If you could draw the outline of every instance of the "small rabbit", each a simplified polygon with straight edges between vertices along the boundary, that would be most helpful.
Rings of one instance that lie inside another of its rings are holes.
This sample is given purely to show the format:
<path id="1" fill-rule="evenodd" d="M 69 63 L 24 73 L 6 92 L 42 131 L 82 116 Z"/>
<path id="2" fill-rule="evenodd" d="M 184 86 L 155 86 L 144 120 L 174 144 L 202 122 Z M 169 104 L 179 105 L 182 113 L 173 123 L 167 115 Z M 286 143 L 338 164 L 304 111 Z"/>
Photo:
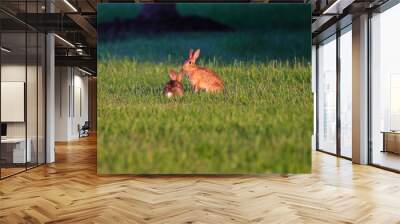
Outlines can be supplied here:
<path id="1" fill-rule="evenodd" d="M 209 69 L 197 66 L 195 63 L 200 54 L 200 48 L 195 51 L 191 49 L 189 53 L 189 57 L 184 63 L 182 69 L 187 75 L 189 79 L 190 84 L 191 84 L 195 92 L 197 92 L 200 90 L 204 90 L 207 92 L 219 92 L 223 91 L 224 87 L 223 82 L 218 75 Z"/>
<path id="2" fill-rule="evenodd" d="M 183 75 L 182 73 L 177 74 L 174 70 L 170 70 L 169 73 L 170 81 L 167 82 L 164 88 L 164 94 L 169 98 L 175 96 L 182 96 L 184 92 L 184 89 L 182 83 L 181 83 Z"/>

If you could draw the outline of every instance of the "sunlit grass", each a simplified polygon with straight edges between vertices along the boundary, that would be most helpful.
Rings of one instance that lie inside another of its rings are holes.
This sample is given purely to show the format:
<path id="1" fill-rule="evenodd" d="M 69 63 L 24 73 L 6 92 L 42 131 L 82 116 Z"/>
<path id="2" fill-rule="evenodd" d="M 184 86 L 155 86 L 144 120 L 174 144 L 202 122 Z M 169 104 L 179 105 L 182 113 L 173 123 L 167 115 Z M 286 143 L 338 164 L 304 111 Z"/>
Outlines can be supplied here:
<path id="1" fill-rule="evenodd" d="M 203 60 L 199 63 L 212 69 L 221 76 L 225 84 L 225 92 L 220 94 L 193 93 L 185 79 L 185 96 L 178 98 L 168 99 L 162 95 L 162 87 L 168 79 L 167 73 L 170 68 L 179 69 L 180 64 L 173 60 L 165 60 L 157 62 L 141 61 L 130 59 L 111 59 L 100 60 L 98 67 L 98 173 L 267 173 L 271 172 L 298 173 L 310 172 L 311 158 L 310 151 L 312 127 L 312 99 L 310 79 L 311 73 L 310 64 L 306 61 L 269 61 L 265 60 L 222 62 L 218 60 Z"/>

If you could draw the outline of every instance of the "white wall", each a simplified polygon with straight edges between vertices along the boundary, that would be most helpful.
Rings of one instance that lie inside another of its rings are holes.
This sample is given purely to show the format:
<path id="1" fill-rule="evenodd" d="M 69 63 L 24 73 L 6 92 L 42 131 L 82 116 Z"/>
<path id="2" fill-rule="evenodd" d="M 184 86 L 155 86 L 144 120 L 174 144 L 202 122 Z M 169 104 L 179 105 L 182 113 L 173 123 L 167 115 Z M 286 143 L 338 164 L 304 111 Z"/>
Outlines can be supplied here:
<path id="1" fill-rule="evenodd" d="M 56 128 L 55 137 L 55 141 L 70 141 L 79 138 L 78 125 L 83 125 L 85 121 L 88 121 L 88 78 L 81 72 L 78 69 L 70 67 L 56 67 L 56 74 L 55 111 Z"/>
<path id="2" fill-rule="evenodd" d="M 368 164 L 368 15 L 364 14 L 360 16 L 353 18 L 352 27 L 352 101 L 352 162 L 360 164 Z"/>
<path id="3" fill-rule="evenodd" d="M 5 64 L 1 66 L 1 81 L 16 81 L 25 82 L 25 76 L 26 72 L 25 70 L 26 68 L 24 63 L 24 65 L 12 64 Z M 25 137 L 25 123 L 23 122 L 14 122 L 10 123 L 7 123 L 7 137 Z M 1 108 L 1 110 L 6 110 L 6 108 Z"/>
<path id="4" fill-rule="evenodd" d="M 1 108 L 5 108 L 1 110 L 1 122 L 25 122 L 24 114 L 25 116 L 25 107 L 25 82 L 7 82 L 1 81 Z M 36 108 L 36 105 L 33 107 Z"/>
<path id="5" fill-rule="evenodd" d="M 336 80 L 336 36 L 333 36 L 324 43 L 319 46 L 318 51 L 318 95 L 318 103 L 319 107 L 318 114 L 318 145 L 319 149 L 327 152 L 336 153 Z"/>
<path id="6" fill-rule="evenodd" d="M 372 83 L 371 91 L 372 101 L 372 136 L 373 150 L 377 155 L 383 149 L 383 138 L 381 131 L 400 130 L 400 59 L 399 61 L 400 46 L 399 42 L 400 38 L 400 33 L 397 28 L 400 20 L 400 4 L 399 4 L 379 14 L 374 14 L 371 20 L 372 42 Z M 375 156 L 373 156 L 374 161 Z"/>
<path id="7" fill-rule="evenodd" d="M 77 70 L 75 70 L 74 81 L 73 86 L 74 84 L 74 90 L 73 94 L 76 94 L 72 97 L 74 97 L 74 106 L 73 111 L 76 111 L 73 114 L 71 135 L 75 137 L 79 137 L 78 128 L 77 129 L 78 124 L 83 125 L 85 121 L 88 121 L 88 78 L 83 76 L 80 72 L 76 75 Z"/>
<path id="8" fill-rule="evenodd" d="M 1 67 L 2 71 L 1 73 L 2 77 L 2 81 L 20 81 L 25 82 L 25 63 L 24 65 L 12 64 L 3 64 Z"/>
<path id="9" fill-rule="evenodd" d="M 28 129 L 32 128 L 36 131 L 36 121 L 37 117 L 36 113 L 32 113 L 32 110 L 36 111 L 37 102 L 36 101 L 36 81 L 30 76 L 32 75 L 36 76 L 36 66 L 28 66 L 26 69 L 25 65 L 13 64 L 3 64 L 1 67 L 1 76 L 2 74 L 1 81 L 4 82 L 26 82 L 25 78 L 26 74 L 26 70 L 27 68 L 29 85 L 31 86 L 35 86 L 35 88 L 27 88 L 27 98 L 28 96 L 27 103 L 29 108 L 27 108 L 28 112 L 27 116 L 29 124 L 28 125 Z M 25 122 L 7 122 L 7 133 L 8 137 L 25 137 Z M 3 110 L 7 110 L 7 108 L 0 108 Z M 33 125 L 30 123 L 34 121 Z M 28 135 L 29 138 L 29 132 Z"/>
<path id="10" fill-rule="evenodd" d="M 55 141 L 67 141 L 69 137 L 68 138 L 69 128 L 68 120 L 69 114 L 69 96 L 68 96 L 70 81 L 69 68 L 65 67 L 56 67 L 55 70 L 55 128 Z"/>
<path id="11" fill-rule="evenodd" d="M 25 77 L 26 73 L 25 68 L 26 70 L 25 63 L 24 65 L 12 64 L 5 64 L 1 66 L 1 75 L 2 73 L 1 81 L 4 82 L 16 82 L 14 81 L 20 82 L 24 82 L 25 84 Z M 23 124 L 25 122 L 14 122 L 12 123 L 8 123 L 8 130 L 16 134 L 14 135 L 18 135 L 18 129 L 19 124 Z M 19 133 L 22 136 L 16 136 L 19 137 L 25 136 L 24 125 L 21 128 L 24 130 Z M 32 67 L 28 67 L 28 71 L 32 69 Z M 7 108 L 0 108 L 3 110 L 7 110 Z M 4 97 L 6 96 L 1 96 Z"/>
<path id="12" fill-rule="evenodd" d="M 25 64 L 11 63 L 6 63 L 1 65 L 2 82 L 22 82 L 26 83 L 26 109 L 24 105 L 21 112 L 27 114 L 27 120 L 20 122 L 7 122 L 7 137 L 12 138 L 23 138 L 27 136 L 31 143 L 30 147 L 32 151 L 32 161 L 35 162 L 37 157 L 40 163 L 44 163 L 45 138 L 44 140 L 45 131 L 44 128 L 45 124 L 44 115 L 44 97 L 44 84 L 43 80 L 44 76 L 42 72 L 42 67 L 40 67 L 29 65 L 26 68 Z M 9 110 L 12 108 L 2 107 L 1 110 Z M 7 97 L 3 95 L 2 98 Z"/>
<path id="13" fill-rule="evenodd" d="M 341 155 L 350 158 L 352 157 L 352 33 L 351 28 L 348 32 L 342 33 L 340 37 L 340 119 L 341 125 L 340 123 L 341 130 L 340 135 L 341 151 Z"/>
<path id="14" fill-rule="evenodd" d="M 312 45 L 312 78 L 311 83 L 312 87 L 313 99 L 313 133 L 311 142 L 312 144 L 312 150 L 316 150 L 316 108 L 317 110 L 316 103 L 316 90 L 317 92 L 316 79 L 317 72 L 316 63 L 317 63 L 316 58 L 316 46 L 314 45 Z"/>
<path id="15" fill-rule="evenodd" d="M 375 15 L 372 19 L 372 47 L 373 53 L 372 74 L 373 84 L 372 88 L 373 94 L 373 104 L 377 106 L 373 112 L 375 120 L 375 126 L 377 130 L 386 131 L 394 129 L 400 129 L 400 115 L 397 109 L 398 105 L 390 99 L 399 99 L 400 95 L 395 81 L 400 75 L 400 65 L 399 61 L 400 45 L 398 41 L 400 40 L 400 33 L 396 28 L 400 19 L 400 5 L 397 5 L 381 14 Z"/>

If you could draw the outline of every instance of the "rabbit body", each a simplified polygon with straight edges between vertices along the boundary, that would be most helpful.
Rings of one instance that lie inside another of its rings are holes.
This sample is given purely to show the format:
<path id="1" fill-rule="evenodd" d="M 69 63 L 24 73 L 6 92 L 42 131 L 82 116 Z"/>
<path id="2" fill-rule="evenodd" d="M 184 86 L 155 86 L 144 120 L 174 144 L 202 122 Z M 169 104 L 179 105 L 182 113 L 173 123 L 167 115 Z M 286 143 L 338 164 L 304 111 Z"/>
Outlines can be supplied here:
<path id="1" fill-rule="evenodd" d="M 197 69 L 190 72 L 188 72 L 188 76 L 190 84 L 193 86 L 195 92 L 197 92 L 200 90 L 204 90 L 207 92 L 216 92 L 223 91 L 224 86 L 222 80 L 215 73 L 208 69 L 198 67 Z"/>
<path id="2" fill-rule="evenodd" d="M 183 96 L 184 92 L 184 90 L 183 86 L 181 82 L 183 74 L 178 74 L 174 71 L 172 69 L 169 73 L 170 79 L 166 84 L 164 88 L 164 93 L 168 98 L 178 96 Z"/>
<path id="3" fill-rule="evenodd" d="M 223 82 L 218 75 L 209 69 L 197 66 L 195 63 L 200 54 L 200 49 L 195 50 L 197 51 L 190 50 L 189 57 L 185 62 L 182 68 L 183 72 L 187 74 L 189 81 L 193 88 L 196 93 L 200 90 L 204 90 L 207 92 L 219 92 L 223 91 L 224 87 Z"/>

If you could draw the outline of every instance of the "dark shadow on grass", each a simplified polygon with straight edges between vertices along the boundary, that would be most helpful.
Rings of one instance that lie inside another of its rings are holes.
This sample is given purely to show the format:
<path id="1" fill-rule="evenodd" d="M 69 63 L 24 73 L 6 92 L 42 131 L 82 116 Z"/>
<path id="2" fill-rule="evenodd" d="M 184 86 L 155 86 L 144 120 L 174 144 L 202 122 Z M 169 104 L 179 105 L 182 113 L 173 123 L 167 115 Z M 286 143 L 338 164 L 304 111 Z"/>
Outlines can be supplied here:
<path id="1" fill-rule="evenodd" d="M 146 34 L 155 34 L 173 32 L 223 32 L 234 31 L 231 27 L 208 18 L 196 16 L 183 16 L 178 13 L 175 4 L 145 4 L 142 8 L 137 17 L 123 19 L 117 18 L 115 21 L 98 24 L 99 36 L 99 41 L 112 41 L 118 39 L 122 39 L 139 34 L 141 35 Z"/>

